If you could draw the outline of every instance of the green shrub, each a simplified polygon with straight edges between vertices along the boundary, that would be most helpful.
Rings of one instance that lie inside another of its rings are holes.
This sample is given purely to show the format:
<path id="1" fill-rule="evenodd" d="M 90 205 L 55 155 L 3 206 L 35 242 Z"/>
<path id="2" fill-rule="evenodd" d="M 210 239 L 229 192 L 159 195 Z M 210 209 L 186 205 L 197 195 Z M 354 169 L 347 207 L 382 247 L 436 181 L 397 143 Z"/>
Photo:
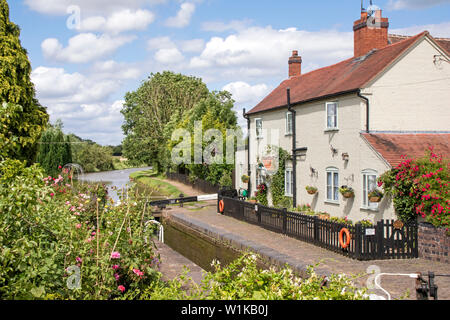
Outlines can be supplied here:
<path id="1" fill-rule="evenodd" d="M 151 217 L 148 212 L 143 212 L 143 205 L 130 193 L 129 201 L 124 201 L 120 206 L 112 207 L 103 186 L 78 185 L 76 188 L 65 181 L 61 174 L 58 178 L 44 177 L 42 168 L 37 165 L 27 168 L 23 162 L 8 160 L 0 163 L 0 299 L 132 299 L 160 277 L 153 266 L 157 262 L 151 241 L 146 241 L 153 230 L 151 226 L 146 229 L 144 222 Z M 81 281 L 79 288 L 69 288 L 68 283 L 77 278 L 71 273 L 78 270 Z M 120 257 L 112 258 L 112 252 L 120 252 Z"/>
<path id="2" fill-rule="evenodd" d="M 323 278 L 315 273 L 312 266 L 308 268 L 308 277 L 304 279 L 297 277 L 290 268 L 286 267 L 278 271 L 274 268 L 263 270 L 257 266 L 258 255 L 247 253 L 227 266 L 223 268 L 218 261 L 213 261 L 214 272 L 209 272 L 205 274 L 202 284 L 197 285 L 184 275 L 179 279 L 174 279 L 165 286 L 161 286 L 145 292 L 141 298 L 145 299 L 162 300 L 172 299 L 195 300 L 331 300 L 360 300 L 367 299 L 366 290 L 356 288 L 350 277 L 342 275 L 330 275 L 325 286 Z M 180 288 L 190 286 L 189 292 L 185 292 Z"/>

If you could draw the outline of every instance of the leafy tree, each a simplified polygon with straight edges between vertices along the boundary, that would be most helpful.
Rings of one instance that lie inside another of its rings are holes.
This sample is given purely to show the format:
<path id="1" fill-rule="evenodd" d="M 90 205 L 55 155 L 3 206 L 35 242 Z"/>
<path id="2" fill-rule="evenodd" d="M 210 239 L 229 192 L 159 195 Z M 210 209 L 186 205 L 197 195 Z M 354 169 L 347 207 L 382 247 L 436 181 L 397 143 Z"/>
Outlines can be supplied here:
<path id="1" fill-rule="evenodd" d="M 1 156 L 8 158 L 13 158 L 27 161 L 29 165 L 34 161 L 37 153 L 37 143 L 48 121 L 48 115 L 45 108 L 41 106 L 35 97 L 35 91 L 34 86 L 30 79 L 31 67 L 26 51 L 21 45 L 19 38 L 20 34 L 20 28 L 9 20 L 9 8 L 6 0 L 0 0 L 0 103 L 2 103 L 2 109 L 0 112 L 1 124 L 0 131 L 1 145 L 8 145 L 7 149 L 2 151 Z"/>
<path id="2" fill-rule="evenodd" d="M 199 101 L 208 95 L 208 90 L 206 86 L 199 78 L 191 77 L 166 71 L 162 73 L 151 74 L 148 80 L 144 82 L 137 91 L 127 93 L 125 97 L 125 103 L 121 112 L 124 116 L 125 122 L 122 127 L 124 133 L 126 137 L 123 142 L 123 154 L 132 163 L 145 163 L 153 166 L 159 173 L 166 169 L 169 157 L 167 147 L 167 134 L 165 134 L 165 127 L 173 117 L 178 118 L 187 110 L 189 110 Z"/>
<path id="3" fill-rule="evenodd" d="M 44 169 L 46 173 L 54 177 L 58 176 L 60 171 L 59 167 L 61 167 L 68 163 L 72 163 L 72 156 L 70 142 L 69 137 L 65 138 L 61 128 L 57 126 L 55 127 L 50 126 L 50 128 L 45 131 L 42 136 L 40 143 L 38 155 L 36 161 L 41 164 Z"/>
<path id="4" fill-rule="evenodd" d="M 182 165 L 179 167 L 185 167 L 193 178 L 199 178 L 207 180 L 214 184 L 218 184 L 221 178 L 225 175 L 230 175 L 235 165 L 227 163 L 227 145 L 233 141 L 227 139 L 231 137 L 234 141 L 233 157 L 237 146 L 238 139 L 242 139 L 242 133 L 237 124 L 237 119 L 235 111 L 233 111 L 234 102 L 231 98 L 231 94 L 225 91 L 210 93 L 207 98 L 203 99 L 190 110 L 185 113 L 182 120 L 176 127 L 178 129 L 184 129 L 188 131 L 191 137 L 194 137 L 195 123 L 200 121 L 202 128 L 202 132 L 204 136 L 202 140 L 202 155 L 206 155 L 210 152 L 214 158 L 216 150 L 208 150 L 217 137 L 208 138 L 205 134 L 212 129 L 216 130 L 221 133 L 222 141 L 222 147 L 223 157 L 216 162 L 209 163 L 203 158 L 204 163 L 198 164 L 195 160 L 195 139 L 191 139 L 191 163 Z M 174 147 L 178 145 L 182 139 L 175 141 L 169 141 L 168 146 L 168 150 L 172 153 Z M 236 137 L 231 136 L 227 138 L 227 130 L 236 130 Z M 169 128 L 173 123 L 168 124 Z M 179 119 L 174 118 L 175 121 Z"/>
<path id="5" fill-rule="evenodd" d="M 90 140 L 85 140 L 73 134 L 69 134 L 67 138 L 70 142 L 72 153 L 72 162 L 77 164 L 81 166 L 85 172 L 109 171 L 114 169 L 113 162 L 113 152 L 111 147 L 102 146 Z"/>

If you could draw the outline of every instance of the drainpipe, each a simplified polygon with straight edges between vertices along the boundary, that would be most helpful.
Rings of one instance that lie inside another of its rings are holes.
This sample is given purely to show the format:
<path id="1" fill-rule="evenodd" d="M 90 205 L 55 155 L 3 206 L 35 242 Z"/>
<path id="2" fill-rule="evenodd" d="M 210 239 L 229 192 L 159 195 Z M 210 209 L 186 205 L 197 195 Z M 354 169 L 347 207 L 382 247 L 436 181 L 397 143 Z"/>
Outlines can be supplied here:
<path id="1" fill-rule="evenodd" d="M 292 113 L 292 127 L 293 131 L 292 136 L 292 148 L 293 160 L 292 158 L 293 164 L 293 207 L 296 208 L 297 206 L 297 198 L 296 177 L 296 167 L 297 161 L 296 154 L 297 150 L 296 145 L 296 113 L 294 109 L 292 109 L 292 107 L 290 103 L 290 88 L 287 88 L 287 101 L 288 111 Z"/>
<path id="2" fill-rule="evenodd" d="M 247 130 L 248 128 L 247 135 L 248 139 L 247 148 L 247 174 L 250 178 L 248 183 L 248 187 L 247 191 L 248 197 L 249 199 L 251 196 L 251 177 L 250 158 L 250 120 L 249 116 L 246 112 L 246 110 L 244 107 L 243 112 L 243 116 L 247 121 Z"/>
<path id="3" fill-rule="evenodd" d="M 361 89 L 359 89 L 356 95 L 364 100 L 365 100 L 366 104 L 366 133 L 369 133 L 370 129 L 369 124 L 369 118 L 370 104 L 369 99 L 361 94 Z"/>

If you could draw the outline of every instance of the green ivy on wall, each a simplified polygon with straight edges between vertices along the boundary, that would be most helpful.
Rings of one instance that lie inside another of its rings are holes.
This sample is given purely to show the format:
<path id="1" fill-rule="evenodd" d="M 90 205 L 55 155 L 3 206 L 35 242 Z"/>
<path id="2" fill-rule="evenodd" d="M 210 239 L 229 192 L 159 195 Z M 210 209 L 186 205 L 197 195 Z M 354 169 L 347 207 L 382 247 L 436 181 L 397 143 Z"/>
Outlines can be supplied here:
<path id="1" fill-rule="evenodd" d="M 279 158 L 279 165 L 277 173 L 272 177 L 272 181 L 270 190 L 272 194 L 272 201 L 274 207 L 284 207 L 288 208 L 292 207 L 292 198 L 285 196 L 285 177 L 286 161 L 291 159 L 290 154 L 285 150 L 281 148 L 278 148 Z"/>

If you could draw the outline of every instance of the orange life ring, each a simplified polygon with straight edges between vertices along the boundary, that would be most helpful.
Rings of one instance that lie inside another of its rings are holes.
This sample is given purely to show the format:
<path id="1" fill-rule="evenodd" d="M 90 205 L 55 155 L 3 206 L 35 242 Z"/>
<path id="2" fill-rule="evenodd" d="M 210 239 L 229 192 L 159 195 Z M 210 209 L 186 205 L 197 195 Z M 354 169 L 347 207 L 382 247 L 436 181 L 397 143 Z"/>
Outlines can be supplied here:
<path id="1" fill-rule="evenodd" d="M 220 213 L 223 213 L 224 211 L 224 202 L 225 201 L 221 200 L 219 202 L 219 209 Z"/>
<path id="2" fill-rule="evenodd" d="M 339 233 L 339 242 L 342 248 L 344 249 L 348 247 L 350 243 L 351 237 L 349 230 L 346 228 L 342 228 Z M 345 233 L 346 235 L 346 241 L 344 244 L 343 238 L 343 234 Z"/>

